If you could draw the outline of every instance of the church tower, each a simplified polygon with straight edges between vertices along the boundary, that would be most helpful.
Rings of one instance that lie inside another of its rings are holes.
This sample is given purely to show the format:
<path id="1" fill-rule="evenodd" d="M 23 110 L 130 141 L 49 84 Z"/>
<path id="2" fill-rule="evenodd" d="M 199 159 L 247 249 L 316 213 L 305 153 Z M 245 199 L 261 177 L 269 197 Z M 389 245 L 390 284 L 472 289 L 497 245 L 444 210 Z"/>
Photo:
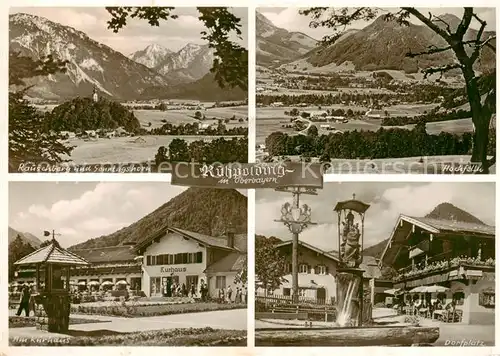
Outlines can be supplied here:
<path id="1" fill-rule="evenodd" d="M 93 89 L 93 93 L 92 98 L 94 102 L 98 102 L 98 96 L 96 86 L 94 85 Z"/>

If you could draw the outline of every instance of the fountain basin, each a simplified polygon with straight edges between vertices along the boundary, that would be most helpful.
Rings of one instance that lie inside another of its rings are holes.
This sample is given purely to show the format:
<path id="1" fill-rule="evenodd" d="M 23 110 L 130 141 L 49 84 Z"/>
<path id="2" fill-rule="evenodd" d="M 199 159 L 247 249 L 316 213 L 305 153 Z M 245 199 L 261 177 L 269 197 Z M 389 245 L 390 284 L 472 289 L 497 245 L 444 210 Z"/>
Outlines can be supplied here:
<path id="1" fill-rule="evenodd" d="M 437 341 L 439 337 L 439 327 L 403 326 L 368 326 L 366 327 L 303 328 L 259 328 L 255 329 L 255 345 L 258 346 L 399 346 L 428 345 Z"/>

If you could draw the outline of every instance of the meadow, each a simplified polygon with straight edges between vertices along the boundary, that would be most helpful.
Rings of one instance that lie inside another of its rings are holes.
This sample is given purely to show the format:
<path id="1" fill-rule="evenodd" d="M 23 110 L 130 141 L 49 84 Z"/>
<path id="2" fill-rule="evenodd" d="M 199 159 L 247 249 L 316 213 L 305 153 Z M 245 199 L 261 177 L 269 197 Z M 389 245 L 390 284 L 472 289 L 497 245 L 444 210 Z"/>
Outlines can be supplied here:
<path id="1" fill-rule="evenodd" d="M 72 139 L 67 141 L 68 145 L 76 146 L 72 152 L 70 157 L 62 157 L 70 160 L 75 164 L 94 164 L 117 163 L 135 163 L 144 162 L 148 160 L 153 160 L 160 146 L 168 147 L 172 140 L 176 138 L 182 139 L 188 143 L 201 140 L 208 141 L 223 137 L 227 139 L 233 137 L 239 136 L 171 136 L 145 135 L 147 136 L 129 137 L 119 137 L 110 139 L 102 138 L 87 141 L 79 139 Z"/>
<path id="2" fill-rule="evenodd" d="M 290 122 L 290 117 L 284 115 L 284 111 L 289 111 L 293 108 L 287 107 L 281 107 L 277 108 L 269 107 L 257 108 L 257 125 L 256 130 L 257 134 L 256 141 L 257 144 L 263 144 L 267 136 L 276 131 L 285 132 L 289 134 L 296 133 L 292 128 L 283 128 L 282 125 Z M 428 134 L 438 134 L 443 131 L 446 132 L 459 134 L 473 131 L 473 127 L 471 119 L 460 119 L 456 120 L 427 123 L 426 126 Z M 329 123 L 330 128 L 342 131 L 365 130 L 372 131 L 376 131 L 382 127 L 382 119 L 363 118 L 361 119 L 350 119 L 348 123 Z M 393 116 L 407 116 L 411 117 L 423 114 L 424 111 L 429 111 L 435 106 L 434 104 L 406 105 L 401 104 L 387 108 L 388 113 Z M 322 110 L 343 108 L 345 110 L 367 110 L 364 108 L 355 106 L 333 105 L 335 106 L 322 107 Z M 327 134 L 330 132 L 320 128 L 320 125 L 325 123 L 316 122 L 315 124 L 318 128 L 319 134 Z M 396 128 L 402 128 L 411 129 L 416 125 L 406 125 L 404 126 L 386 126 L 387 129 Z M 300 111 L 309 111 L 318 110 L 317 106 L 307 108 L 299 108 Z"/>

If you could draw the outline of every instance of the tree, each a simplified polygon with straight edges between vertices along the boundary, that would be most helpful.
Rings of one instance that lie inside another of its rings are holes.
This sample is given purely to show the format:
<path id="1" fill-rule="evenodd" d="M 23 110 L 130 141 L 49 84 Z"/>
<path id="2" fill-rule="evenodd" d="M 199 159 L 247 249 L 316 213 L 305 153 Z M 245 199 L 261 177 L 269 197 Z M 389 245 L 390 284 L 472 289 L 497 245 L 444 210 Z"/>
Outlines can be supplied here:
<path id="1" fill-rule="evenodd" d="M 316 125 L 312 125 L 308 128 L 307 133 L 308 136 L 313 138 L 318 137 L 319 132 L 318 131 L 318 127 Z"/>
<path id="2" fill-rule="evenodd" d="M 196 118 L 194 119 L 201 120 L 203 116 L 201 112 L 200 111 L 196 111 L 194 117 Z"/>
<path id="3" fill-rule="evenodd" d="M 175 162 L 185 162 L 189 161 L 189 156 L 188 145 L 185 140 L 177 138 L 176 138 L 172 140 L 172 141 L 169 145 L 169 149 L 168 147 L 170 161 Z"/>
<path id="4" fill-rule="evenodd" d="M 160 146 L 155 156 L 155 162 L 157 167 L 162 163 L 167 161 L 168 159 L 168 149 L 164 146 Z"/>
<path id="5" fill-rule="evenodd" d="M 234 33 L 237 37 L 241 39 L 241 19 L 232 14 L 228 7 L 197 7 L 199 14 L 198 18 L 204 25 L 206 29 L 201 32 L 201 39 L 206 40 L 210 48 L 214 50 L 214 61 L 211 70 L 220 87 L 239 87 L 246 91 L 248 87 L 248 51 L 230 39 L 229 36 Z M 116 33 L 125 27 L 129 18 L 136 18 L 146 20 L 152 26 L 160 26 L 160 21 L 175 20 L 179 16 L 174 14 L 175 7 L 107 7 L 106 9 L 112 18 L 108 21 L 108 28 L 113 30 Z"/>
<path id="6" fill-rule="evenodd" d="M 431 13 L 427 15 L 412 7 L 402 7 L 397 10 L 384 14 L 385 20 L 396 20 L 399 24 L 409 26 L 409 17 L 414 17 L 444 40 L 445 45 L 441 46 L 430 44 L 425 51 L 413 53 L 409 52 L 406 56 L 413 58 L 452 51 L 455 58 L 455 62 L 440 66 L 421 69 L 425 77 L 436 73 L 443 74 L 453 70 L 460 70 L 464 79 L 466 92 L 471 111 L 472 120 L 474 127 L 473 148 L 471 162 L 482 163 L 482 173 L 487 173 L 489 167 L 495 163 L 496 156 L 489 160 L 487 154 L 490 120 L 496 109 L 496 70 L 488 74 L 491 78 L 491 82 L 483 94 L 478 85 L 479 75 L 474 71 L 474 66 L 486 48 L 496 54 L 495 35 L 485 38 L 484 33 L 487 24 L 485 20 L 481 19 L 472 7 L 466 7 L 460 22 L 455 28 L 442 18 Z M 366 21 L 373 20 L 382 10 L 378 8 L 359 7 L 351 8 L 338 8 L 315 7 L 304 10 L 300 10 L 301 14 L 312 18 L 310 26 L 314 28 L 325 27 L 333 30 L 333 34 L 323 37 L 322 45 L 327 46 L 335 42 L 346 28 L 355 21 Z M 467 38 L 472 20 L 476 20 L 481 26 L 472 40 Z M 483 102 L 481 98 L 482 94 L 486 95 Z"/>
<path id="7" fill-rule="evenodd" d="M 40 76 L 45 76 L 65 71 L 66 61 L 58 61 L 49 56 L 37 60 L 21 55 L 17 52 L 9 52 L 9 59 L 9 100 L 9 170 L 16 171 L 23 162 L 41 162 L 53 164 L 65 161 L 60 157 L 65 155 L 69 156 L 73 148 L 60 142 L 58 133 L 47 131 L 47 121 L 44 115 L 28 102 L 24 97 L 26 93 L 31 87 L 26 85 L 26 80 Z"/>
<path id="8" fill-rule="evenodd" d="M 236 284 L 241 283 L 242 285 L 246 285 L 248 281 L 248 265 L 246 255 L 245 257 L 242 269 L 239 271 L 238 272 L 234 280 Z"/>
<path id="9" fill-rule="evenodd" d="M 273 240 L 260 236 L 256 236 L 255 243 L 255 269 L 256 285 L 258 282 L 264 289 L 267 296 L 267 290 L 277 290 L 282 283 L 285 270 L 286 260 L 279 252 L 274 245 Z"/>
<path id="10" fill-rule="evenodd" d="M 20 259 L 31 253 L 36 250 L 28 242 L 24 242 L 20 235 L 17 235 L 15 239 L 9 244 L 8 248 L 9 280 L 13 280 L 15 276 L 16 267 L 15 267 L 14 263 Z"/>

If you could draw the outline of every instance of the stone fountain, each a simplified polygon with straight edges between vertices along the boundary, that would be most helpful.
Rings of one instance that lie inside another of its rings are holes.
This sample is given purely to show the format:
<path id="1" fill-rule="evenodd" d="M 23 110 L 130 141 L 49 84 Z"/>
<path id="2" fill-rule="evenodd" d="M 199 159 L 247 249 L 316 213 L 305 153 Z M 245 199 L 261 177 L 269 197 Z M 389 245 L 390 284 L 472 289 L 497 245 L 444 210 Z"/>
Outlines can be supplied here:
<path id="1" fill-rule="evenodd" d="M 337 214 L 338 230 L 338 244 L 339 248 L 338 257 L 338 266 L 336 278 L 337 299 L 337 325 L 341 327 L 350 326 L 362 326 L 364 320 L 371 319 L 371 315 L 363 315 L 364 310 L 369 311 L 370 309 L 364 308 L 363 287 L 363 275 L 364 271 L 360 268 L 363 258 L 362 254 L 363 248 L 364 222 L 365 214 L 370 206 L 356 199 L 354 194 L 353 199 L 337 203 L 334 210 Z"/>

